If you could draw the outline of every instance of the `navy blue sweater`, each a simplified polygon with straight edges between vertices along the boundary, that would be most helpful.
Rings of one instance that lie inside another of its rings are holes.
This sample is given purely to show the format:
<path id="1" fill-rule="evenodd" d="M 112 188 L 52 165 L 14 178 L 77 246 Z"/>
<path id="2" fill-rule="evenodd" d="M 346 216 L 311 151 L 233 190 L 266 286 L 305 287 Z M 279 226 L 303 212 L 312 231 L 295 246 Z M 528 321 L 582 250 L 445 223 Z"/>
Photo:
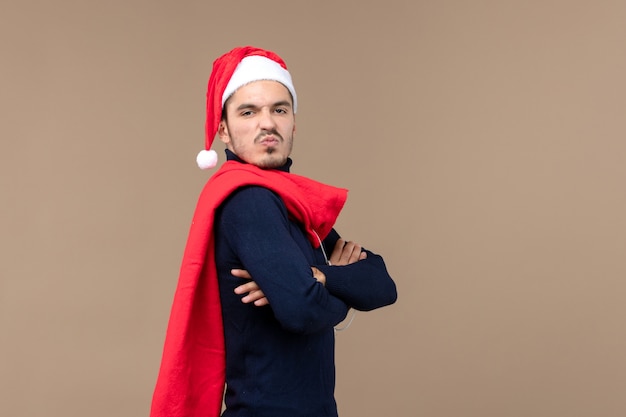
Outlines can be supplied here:
<path id="1" fill-rule="evenodd" d="M 226 417 L 337 417 L 337 409 L 334 397 L 335 376 L 334 359 L 334 326 L 344 320 L 349 309 L 370 310 L 396 302 L 396 288 L 386 269 L 381 257 L 368 251 L 368 259 L 344 266 L 327 266 L 321 249 L 314 249 L 299 224 L 291 221 L 283 201 L 269 189 L 248 185 L 239 189 L 228 198 L 217 211 L 215 221 L 215 258 L 219 280 L 226 346 Z M 270 302 L 269 306 L 259 307 L 241 302 L 241 296 L 234 293 L 234 289 L 246 281 L 232 276 L 230 272 L 234 267 L 248 270 Z M 339 236 L 333 229 L 323 243 L 329 257 Z M 310 266 L 315 266 L 326 275 L 326 285 L 319 283 L 313 276 Z M 235 155 L 227 151 L 228 160 L 238 160 Z M 288 171 L 291 164 L 290 160 L 282 169 Z"/>

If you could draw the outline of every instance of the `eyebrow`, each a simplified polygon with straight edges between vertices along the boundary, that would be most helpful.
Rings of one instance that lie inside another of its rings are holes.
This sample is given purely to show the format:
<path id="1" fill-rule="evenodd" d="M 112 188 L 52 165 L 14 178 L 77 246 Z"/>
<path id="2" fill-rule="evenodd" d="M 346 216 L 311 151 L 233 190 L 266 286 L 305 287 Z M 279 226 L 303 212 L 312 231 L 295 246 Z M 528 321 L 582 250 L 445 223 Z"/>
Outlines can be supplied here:
<path id="1" fill-rule="evenodd" d="M 280 101 L 276 103 L 274 103 L 273 107 L 281 107 L 285 106 L 286 107 L 291 107 L 292 105 L 290 101 L 284 100 L 285 101 Z"/>
<path id="2" fill-rule="evenodd" d="M 238 111 L 246 109 L 251 109 L 260 107 L 256 105 L 251 103 L 243 103 L 237 107 L 236 110 Z M 283 106 L 291 108 L 292 104 L 288 101 L 286 100 L 282 100 L 284 101 L 279 101 L 272 104 L 271 107 L 283 107 Z"/>

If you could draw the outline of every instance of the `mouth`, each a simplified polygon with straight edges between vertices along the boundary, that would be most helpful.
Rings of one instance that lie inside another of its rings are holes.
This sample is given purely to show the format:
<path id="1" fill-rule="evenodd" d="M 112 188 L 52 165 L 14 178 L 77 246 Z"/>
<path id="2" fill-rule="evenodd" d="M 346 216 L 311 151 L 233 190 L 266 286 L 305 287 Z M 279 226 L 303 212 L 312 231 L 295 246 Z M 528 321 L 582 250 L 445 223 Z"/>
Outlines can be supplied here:
<path id="1" fill-rule="evenodd" d="M 258 142 L 262 145 L 267 146 L 275 146 L 279 144 L 279 139 L 271 135 L 270 136 L 266 136 Z"/>

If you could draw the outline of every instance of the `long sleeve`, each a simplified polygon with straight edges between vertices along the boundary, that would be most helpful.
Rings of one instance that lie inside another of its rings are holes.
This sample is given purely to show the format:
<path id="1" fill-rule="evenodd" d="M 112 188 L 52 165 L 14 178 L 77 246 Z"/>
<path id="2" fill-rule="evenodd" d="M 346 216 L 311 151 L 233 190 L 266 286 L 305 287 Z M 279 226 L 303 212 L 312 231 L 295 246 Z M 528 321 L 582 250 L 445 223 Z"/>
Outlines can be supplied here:
<path id="1" fill-rule="evenodd" d="M 334 296 L 320 283 L 315 280 L 310 267 L 313 259 L 311 245 L 307 242 L 303 243 L 304 236 L 289 219 L 285 206 L 280 198 L 266 188 L 253 186 L 239 189 L 226 201 L 218 212 L 216 226 L 217 237 L 221 235 L 241 265 L 233 264 L 229 268 L 242 268 L 248 271 L 267 297 L 275 317 L 285 329 L 298 333 L 310 333 L 330 328 L 343 320 L 347 313 L 348 307 L 344 301 Z"/>
<path id="2" fill-rule="evenodd" d="M 393 304 L 397 298 L 397 292 L 395 284 L 388 272 L 382 257 L 366 249 L 367 258 L 349 265 L 339 266 L 318 265 L 317 267 L 326 275 L 326 287 L 330 293 L 341 299 L 356 310 L 367 311 Z M 330 255 L 339 237 L 334 228 L 324 242 Z"/>

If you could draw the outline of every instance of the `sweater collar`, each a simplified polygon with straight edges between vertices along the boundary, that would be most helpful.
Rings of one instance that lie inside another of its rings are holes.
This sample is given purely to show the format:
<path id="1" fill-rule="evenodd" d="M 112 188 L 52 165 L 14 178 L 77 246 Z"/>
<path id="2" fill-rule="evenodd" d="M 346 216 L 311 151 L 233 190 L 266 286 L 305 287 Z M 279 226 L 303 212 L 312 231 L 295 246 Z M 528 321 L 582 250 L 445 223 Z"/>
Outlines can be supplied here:
<path id="1" fill-rule="evenodd" d="M 234 153 L 228 149 L 225 149 L 226 157 L 228 161 L 234 161 L 239 162 L 244 164 L 248 164 L 240 158 Z M 277 170 L 289 173 L 290 172 L 290 168 L 293 162 L 291 158 L 288 158 L 286 163 L 283 166 L 275 168 Z"/>

